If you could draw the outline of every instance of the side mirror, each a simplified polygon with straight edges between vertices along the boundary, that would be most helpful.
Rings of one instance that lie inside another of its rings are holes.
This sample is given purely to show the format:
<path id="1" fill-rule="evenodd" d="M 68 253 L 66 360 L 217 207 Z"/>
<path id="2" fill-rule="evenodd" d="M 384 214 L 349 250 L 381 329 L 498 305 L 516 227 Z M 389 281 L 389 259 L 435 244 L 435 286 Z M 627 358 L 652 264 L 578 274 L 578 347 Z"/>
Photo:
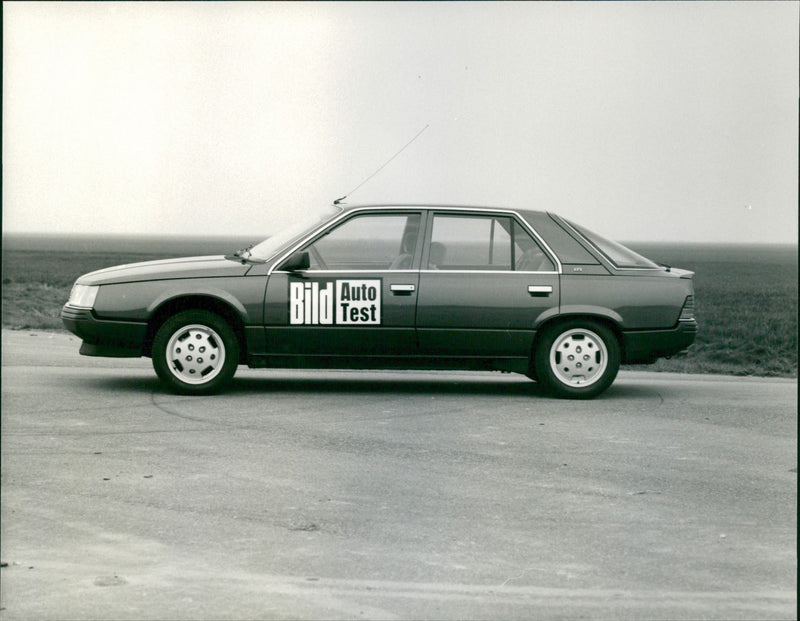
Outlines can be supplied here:
<path id="1" fill-rule="evenodd" d="M 294 253 L 281 265 L 280 269 L 286 271 L 290 272 L 307 270 L 310 266 L 310 262 L 309 253 L 305 251 L 299 251 Z"/>

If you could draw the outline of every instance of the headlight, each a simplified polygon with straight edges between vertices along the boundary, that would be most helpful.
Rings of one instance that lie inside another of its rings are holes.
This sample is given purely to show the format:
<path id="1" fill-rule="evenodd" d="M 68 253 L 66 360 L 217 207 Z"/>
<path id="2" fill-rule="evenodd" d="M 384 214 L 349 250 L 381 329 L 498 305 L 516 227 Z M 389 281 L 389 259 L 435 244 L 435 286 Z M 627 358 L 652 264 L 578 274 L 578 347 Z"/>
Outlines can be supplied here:
<path id="1" fill-rule="evenodd" d="M 71 306 L 83 308 L 92 308 L 99 290 L 99 286 L 75 284 L 71 291 L 68 303 Z"/>

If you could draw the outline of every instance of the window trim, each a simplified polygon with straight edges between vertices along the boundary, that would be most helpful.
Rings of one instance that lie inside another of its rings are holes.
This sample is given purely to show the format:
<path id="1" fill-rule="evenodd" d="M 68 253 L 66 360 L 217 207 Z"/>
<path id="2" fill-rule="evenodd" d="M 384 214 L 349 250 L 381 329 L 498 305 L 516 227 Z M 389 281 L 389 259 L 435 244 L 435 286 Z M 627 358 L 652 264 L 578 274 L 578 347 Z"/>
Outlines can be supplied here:
<path id="1" fill-rule="evenodd" d="M 428 270 L 421 267 L 427 259 L 429 244 L 429 234 L 433 217 L 438 213 L 447 213 L 473 215 L 500 214 L 510 216 L 531 235 L 549 257 L 555 266 L 555 270 L 538 272 L 522 271 L 515 273 L 524 274 L 563 274 L 563 266 L 558 256 L 531 224 L 519 213 L 513 209 L 435 205 L 370 205 L 343 210 L 333 218 L 321 224 L 290 246 L 274 260 L 267 272 L 267 277 L 275 273 L 291 273 L 284 270 L 278 270 L 278 266 L 305 244 L 335 225 L 341 220 L 357 214 L 370 213 L 420 213 L 422 218 L 418 248 L 421 241 L 422 254 L 418 267 L 414 267 L 410 270 L 386 270 L 387 273 L 400 273 L 410 271 L 430 273 L 501 273 L 506 274 L 515 272 L 509 271 L 494 272 L 490 271 L 449 270 L 445 272 L 438 270 Z"/>

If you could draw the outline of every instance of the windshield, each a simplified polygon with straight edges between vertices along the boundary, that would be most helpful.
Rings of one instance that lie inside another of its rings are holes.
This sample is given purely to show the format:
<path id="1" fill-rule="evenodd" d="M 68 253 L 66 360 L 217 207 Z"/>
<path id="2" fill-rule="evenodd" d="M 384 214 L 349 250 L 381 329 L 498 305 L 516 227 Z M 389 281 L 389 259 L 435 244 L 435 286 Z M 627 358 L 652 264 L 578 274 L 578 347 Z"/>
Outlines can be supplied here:
<path id="1" fill-rule="evenodd" d="M 287 245 L 296 240 L 316 225 L 321 223 L 331 218 L 342 211 L 340 207 L 331 206 L 320 213 L 311 214 L 301 218 L 298 222 L 278 232 L 250 249 L 250 256 L 256 258 L 264 260 L 268 260 Z"/>
<path id="2" fill-rule="evenodd" d="M 607 239 L 581 226 L 577 225 L 570 221 L 566 221 L 571 226 L 590 242 L 607 258 L 618 267 L 623 268 L 659 268 L 657 264 L 619 243 L 615 241 Z"/>

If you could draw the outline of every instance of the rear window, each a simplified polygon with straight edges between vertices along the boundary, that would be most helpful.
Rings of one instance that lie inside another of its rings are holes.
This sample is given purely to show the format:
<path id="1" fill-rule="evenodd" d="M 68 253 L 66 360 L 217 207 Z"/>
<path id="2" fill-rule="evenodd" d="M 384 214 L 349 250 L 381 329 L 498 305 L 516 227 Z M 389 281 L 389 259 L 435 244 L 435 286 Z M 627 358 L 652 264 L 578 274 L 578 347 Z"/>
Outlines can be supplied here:
<path id="1" fill-rule="evenodd" d="M 570 221 L 564 220 L 593 245 L 608 259 L 616 266 L 622 268 L 659 268 L 657 264 L 621 244 L 617 242 L 603 237 L 589 230 Z"/>

